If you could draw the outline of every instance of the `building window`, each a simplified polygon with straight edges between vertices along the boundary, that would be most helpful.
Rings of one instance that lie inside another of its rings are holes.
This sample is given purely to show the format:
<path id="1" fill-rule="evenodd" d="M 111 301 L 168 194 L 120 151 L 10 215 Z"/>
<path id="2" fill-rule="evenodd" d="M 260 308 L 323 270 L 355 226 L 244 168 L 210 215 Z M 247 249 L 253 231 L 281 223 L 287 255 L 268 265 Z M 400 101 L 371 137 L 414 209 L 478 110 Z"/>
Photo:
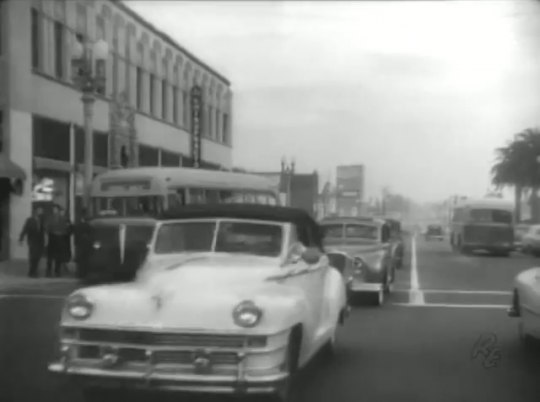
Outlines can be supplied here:
<path id="1" fill-rule="evenodd" d="M 101 16 L 97 16 L 96 19 L 96 41 L 103 40 L 105 40 L 105 22 L 103 17 Z"/>
<path id="2" fill-rule="evenodd" d="M 94 165 L 102 167 L 108 167 L 109 161 L 109 137 L 108 133 L 100 132 L 96 131 L 93 133 L 94 155 Z"/>
<path id="3" fill-rule="evenodd" d="M 55 71 L 56 77 L 62 79 L 64 76 L 64 29 L 63 25 L 59 22 L 54 22 L 54 35 L 55 57 Z"/>
<path id="4" fill-rule="evenodd" d="M 3 147 L 4 141 L 4 123 L 3 114 L 3 110 L 0 110 L 0 152 L 3 152 L 4 145 Z"/>
<path id="5" fill-rule="evenodd" d="M 79 3 L 77 4 L 76 19 L 76 31 L 84 36 L 88 35 L 87 34 L 87 20 L 86 5 L 84 4 Z"/>
<path id="6" fill-rule="evenodd" d="M 207 109 L 207 122 L 208 128 L 207 132 L 209 137 L 213 139 L 214 139 L 214 134 L 213 130 L 214 130 L 213 118 L 214 112 L 212 106 L 209 105 Z"/>
<path id="7" fill-rule="evenodd" d="M 162 117 L 164 120 L 168 120 L 168 86 L 165 77 L 162 81 Z"/>
<path id="8" fill-rule="evenodd" d="M 146 166 L 159 166 L 159 151 L 158 149 L 143 145 L 139 145 L 139 166 L 143 167 Z"/>
<path id="9" fill-rule="evenodd" d="M 31 11 L 31 49 L 32 55 L 31 53 L 32 69 L 39 69 L 40 65 L 40 37 L 41 39 L 40 30 L 40 15 L 36 9 L 32 8 Z"/>
<path id="10" fill-rule="evenodd" d="M 108 167 L 109 153 L 109 137 L 108 133 L 94 131 L 93 135 L 94 155 L 94 166 Z M 75 162 L 79 164 L 84 164 L 85 138 L 85 132 L 83 127 L 77 126 L 75 128 Z"/>
<path id="11" fill-rule="evenodd" d="M 178 124 L 179 123 L 178 118 L 178 91 L 179 91 L 177 87 L 173 86 L 172 88 L 173 104 L 173 120 L 175 124 Z"/>
<path id="12" fill-rule="evenodd" d="M 228 127 L 228 121 L 229 117 L 227 113 L 226 115 L 224 112 L 223 117 L 222 131 L 223 139 L 223 143 L 229 145 L 230 145 L 230 141 Z"/>
<path id="13" fill-rule="evenodd" d="M 154 116 L 156 113 L 155 107 L 155 103 L 156 87 L 155 89 L 156 78 L 154 74 L 150 74 L 150 83 L 149 81 L 150 87 L 149 93 L 150 109 L 150 114 Z"/>
<path id="14" fill-rule="evenodd" d="M 119 70 L 119 54 L 118 49 L 119 42 L 118 33 L 118 29 L 116 26 L 114 29 L 112 48 L 112 60 L 113 64 L 112 71 L 113 69 L 112 86 L 112 95 L 115 96 L 119 91 L 119 79 L 120 75 Z"/>
<path id="15" fill-rule="evenodd" d="M 2 54 L 3 48 L 3 42 L 4 34 L 3 36 L 4 22 L 4 1 L 0 1 L 0 55 Z"/>
<path id="16" fill-rule="evenodd" d="M 70 159 L 70 126 L 69 124 L 50 119 L 34 116 L 33 119 L 32 129 L 33 133 L 33 145 L 34 155 L 40 157 L 68 162 Z"/>
<path id="17" fill-rule="evenodd" d="M 136 70 L 136 86 L 137 84 L 136 93 L 136 105 L 138 110 L 143 110 L 143 70 L 141 67 L 137 67 Z"/>
<path id="18" fill-rule="evenodd" d="M 161 166 L 164 167 L 179 167 L 181 162 L 181 158 L 180 155 L 175 153 L 162 150 L 161 153 Z"/>

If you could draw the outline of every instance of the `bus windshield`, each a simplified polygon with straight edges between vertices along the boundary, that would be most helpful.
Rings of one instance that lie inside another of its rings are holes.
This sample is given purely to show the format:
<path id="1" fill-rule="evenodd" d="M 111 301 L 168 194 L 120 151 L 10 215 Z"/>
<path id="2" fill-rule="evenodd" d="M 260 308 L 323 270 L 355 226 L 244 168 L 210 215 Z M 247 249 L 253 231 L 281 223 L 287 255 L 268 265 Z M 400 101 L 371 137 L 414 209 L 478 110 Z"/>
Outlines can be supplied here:
<path id="1" fill-rule="evenodd" d="M 470 212 L 470 220 L 474 222 L 483 223 L 491 223 L 512 224 L 512 213 L 509 211 L 497 209 L 472 209 Z"/>

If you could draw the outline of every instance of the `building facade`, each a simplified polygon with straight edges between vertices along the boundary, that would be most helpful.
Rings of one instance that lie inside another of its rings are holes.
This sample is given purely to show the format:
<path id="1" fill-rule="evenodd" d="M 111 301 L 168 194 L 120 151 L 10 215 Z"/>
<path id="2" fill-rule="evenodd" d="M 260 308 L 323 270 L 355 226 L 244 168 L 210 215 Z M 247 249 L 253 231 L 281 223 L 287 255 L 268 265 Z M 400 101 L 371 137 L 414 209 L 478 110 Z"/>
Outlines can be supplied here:
<path id="1" fill-rule="evenodd" d="M 232 94 L 229 81 L 147 22 L 121 2 L 108 0 L 2 0 L 0 4 L 0 140 L 2 155 L 22 168 L 27 174 L 20 195 L 12 194 L 1 206 L 1 238 L 0 259 L 26 257 L 26 248 L 18 244 L 18 235 L 26 218 L 30 215 L 33 202 L 45 201 L 60 204 L 74 217 L 81 202 L 84 149 L 83 111 L 80 90 L 74 86 L 71 68 L 72 53 L 76 42 L 105 40 L 109 46 L 109 55 L 106 64 L 106 89 L 98 94 L 93 109 L 94 149 L 95 173 L 117 166 L 192 166 L 192 131 L 191 90 L 195 87 L 202 89 L 200 167 L 229 169 L 232 165 Z"/>

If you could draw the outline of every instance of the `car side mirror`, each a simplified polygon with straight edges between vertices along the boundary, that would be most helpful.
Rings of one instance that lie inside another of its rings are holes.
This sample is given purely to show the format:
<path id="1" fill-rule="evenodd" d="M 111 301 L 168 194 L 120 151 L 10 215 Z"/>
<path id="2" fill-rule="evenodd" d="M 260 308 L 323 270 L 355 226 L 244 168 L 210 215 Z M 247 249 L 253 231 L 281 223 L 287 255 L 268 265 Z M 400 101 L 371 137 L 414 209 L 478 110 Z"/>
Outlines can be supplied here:
<path id="1" fill-rule="evenodd" d="M 302 254 L 302 258 L 307 264 L 312 265 L 318 263 L 322 255 L 317 249 L 313 248 L 307 248 Z"/>

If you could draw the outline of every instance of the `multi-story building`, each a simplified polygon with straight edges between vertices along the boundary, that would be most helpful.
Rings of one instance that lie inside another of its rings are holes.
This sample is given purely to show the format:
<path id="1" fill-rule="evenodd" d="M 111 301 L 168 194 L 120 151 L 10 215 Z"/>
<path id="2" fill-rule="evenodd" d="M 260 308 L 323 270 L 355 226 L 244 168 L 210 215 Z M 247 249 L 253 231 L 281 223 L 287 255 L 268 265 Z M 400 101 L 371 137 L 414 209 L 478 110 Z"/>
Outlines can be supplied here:
<path id="1" fill-rule="evenodd" d="M 74 216 L 82 194 L 82 168 L 84 153 L 83 109 L 80 90 L 74 85 L 71 62 L 76 42 L 105 40 L 109 46 L 109 55 L 106 61 L 106 89 L 97 94 L 93 109 L 94 149 L 94 171 L 98 172 L 121 164 L 151 166 L 191 166 L 191 124 L 190 91 L 193 86 L 199 86 L 203 92 L 201 158 L 201 166 L 209 168 L 231 168 L 232 136 L 231 130 L 232 94 L 229 81 L 121 2 L 108 0 L 24 0 L 2 0 L 0 4 L 0 116 L 2 157 L 20 166 L 26 173 L 21 195 L 10 194 L 0 206 L 1 241 L 0 259 L 26 257 L 26 249 L 18 244 L 18 236 L 24 221 L 30 214 L 34 189 L 50 187 L 49 195 L 54 202 L 64 207 Z"/>

